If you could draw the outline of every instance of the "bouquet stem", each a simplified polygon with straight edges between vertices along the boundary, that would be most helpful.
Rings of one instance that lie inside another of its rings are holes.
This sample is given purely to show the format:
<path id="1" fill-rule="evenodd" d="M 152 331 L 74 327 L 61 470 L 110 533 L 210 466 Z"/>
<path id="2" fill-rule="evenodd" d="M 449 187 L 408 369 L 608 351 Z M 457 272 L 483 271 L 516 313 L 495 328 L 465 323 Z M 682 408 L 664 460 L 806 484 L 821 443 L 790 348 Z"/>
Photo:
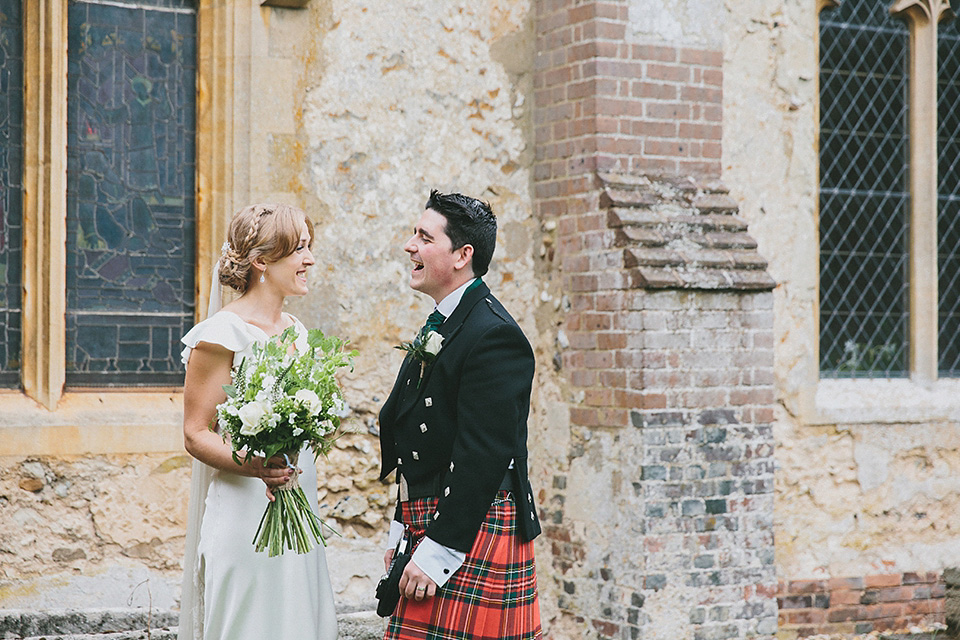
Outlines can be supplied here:
<path id="1" fill-rule="evenodd" d="M 320 520 L 313 512 L 295 473 L 291 481 L 273 490 L 275 500 L 267 505 L 254 539 L 255 551 L 260 552 L 267 550 L 269 557 L 280 555 L 287 549 L 300 554 L 306 553 L 313 549 L 315 543 L 326 544 L 320 525 Z M 287 454 L 291 464 L 295 466 L 298 454 Z"/>

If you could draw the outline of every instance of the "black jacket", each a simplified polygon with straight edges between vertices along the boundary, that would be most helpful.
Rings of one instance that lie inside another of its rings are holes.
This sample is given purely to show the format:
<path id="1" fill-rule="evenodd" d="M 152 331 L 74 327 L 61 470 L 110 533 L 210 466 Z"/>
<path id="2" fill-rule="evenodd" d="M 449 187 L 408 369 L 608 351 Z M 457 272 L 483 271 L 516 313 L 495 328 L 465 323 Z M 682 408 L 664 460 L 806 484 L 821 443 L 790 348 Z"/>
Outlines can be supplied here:
<path id="1" fill-rule="evenodd" d="M 408 356 L 401 366 L 395 385 L 379 416 L 382 459 L 381 480 L 397 467 L 410 482 L 422 482 L 442 473 L 441 491 L 436 517 L 426 530 L 429 537 L 442 545 L 468 553 L 513 458 L 513 482 L 522 489 L 514 492 L 520 534 L 529 541 L 541 532 L 527 474 L 527 421 L 534 368 L 533 350 L 518 325 L 483 283 L 465 293 L 455 311 L 437 330 L 445 338 L 436 359 L 426 367 L 418 388 L 420 363 Z"/>

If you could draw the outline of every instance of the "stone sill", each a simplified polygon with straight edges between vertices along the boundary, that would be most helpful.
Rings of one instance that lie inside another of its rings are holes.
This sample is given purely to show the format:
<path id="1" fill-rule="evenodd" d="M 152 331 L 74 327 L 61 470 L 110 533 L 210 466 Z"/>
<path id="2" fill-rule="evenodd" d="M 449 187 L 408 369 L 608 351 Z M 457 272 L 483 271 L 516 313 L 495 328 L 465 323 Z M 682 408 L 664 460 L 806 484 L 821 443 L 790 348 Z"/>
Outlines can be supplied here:
<path id="1" fill-rule="evenodd" d="M 182 428 L 183 412 L 182 391 L 99 391 L 70 392 L 63 395 L 56 411 L 49 411 L 21 393 L 12 391 L 0 393 L 0 456 L 49 455 L 179 452 L 183 450 Z"/>
<path id="2" fill-rule="evenodd" d="M 806 422 L 813 425 L 891 424 L 938 422 L 960 422 L 960 380 L 955 379 L 941 380 L 926 385 L 906 379 L 825 379 L 818 382 L 812 415 Z"/>

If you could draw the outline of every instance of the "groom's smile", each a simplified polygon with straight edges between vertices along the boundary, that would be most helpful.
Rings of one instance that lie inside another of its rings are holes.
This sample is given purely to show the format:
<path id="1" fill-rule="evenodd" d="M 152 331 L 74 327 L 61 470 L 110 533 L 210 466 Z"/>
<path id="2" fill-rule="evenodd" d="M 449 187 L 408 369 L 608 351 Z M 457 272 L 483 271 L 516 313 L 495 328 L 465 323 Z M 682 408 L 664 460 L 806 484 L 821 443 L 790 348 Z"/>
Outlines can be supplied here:
<path id="1" fill-rule="evenodd" d="M 413 264 L 410 279 L 411 288 L 426 294 L 438 302 L 464 282 L 464 268 L 463 253 L 461 249 L 454 250 L 450 239 L 446 232 L 446 218 L 441 214 L 428 208 L 423 213 L 414 229 L 414 233 L 404 246 Z"/>

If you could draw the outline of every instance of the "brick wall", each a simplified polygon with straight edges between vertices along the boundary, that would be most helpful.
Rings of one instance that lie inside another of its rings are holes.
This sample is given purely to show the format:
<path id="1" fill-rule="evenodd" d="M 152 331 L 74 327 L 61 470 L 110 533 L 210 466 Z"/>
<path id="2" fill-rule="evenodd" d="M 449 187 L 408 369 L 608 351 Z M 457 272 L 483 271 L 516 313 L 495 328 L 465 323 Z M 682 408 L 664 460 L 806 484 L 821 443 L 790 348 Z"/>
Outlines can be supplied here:
<path id="1" fill-rule="evenodd" d="M 913 626 L 927 627 L 934 623 L 943 623 L 946 587 L 942 574 L 931 572 L 922 574 L 912 573 L 876 575 L 861 577 L 798 581 L 781 581 L 778 586 L 779 618 L 782 638 L 801 637 L 819 634 L 857 634 L 908 629 Z"/>
<path id="2" fill-rule="evenodd" d="M 544 212 L 557 213 L 564 209 L 566 197 L 589 190 L 592 172 L 600 171 L 650 174 L 720 176 L 722 97 L 722 52 L 699 48 L 666 46 L 627 41 L 629 2 L 622 1 L 539 0 L 536 4 L 535 135 L 537 151 L 535 173 L 536 197 Z"/>
<path id="3" fill-rule="evenodd" d="M 567 302 L 557 340 L 563 351 L 555 361 L 568 383 L 570 398 L 569 454 L 556 460 L 552 485 L 540 494 L 549 555 L 560 612 L 551 629 L 555 637 L 637 638 L 649 635 L 704 639 L 772 637 L 777 625 L 773 560 L 772 283 L 733 202 L 715 179 L 720 173 L 722 54 L 717 51 L 629 41 L 629 2 L 542 0 L 536 3 L 535 166 L 536 211 L 551 235 L 548 257 Z"/>

